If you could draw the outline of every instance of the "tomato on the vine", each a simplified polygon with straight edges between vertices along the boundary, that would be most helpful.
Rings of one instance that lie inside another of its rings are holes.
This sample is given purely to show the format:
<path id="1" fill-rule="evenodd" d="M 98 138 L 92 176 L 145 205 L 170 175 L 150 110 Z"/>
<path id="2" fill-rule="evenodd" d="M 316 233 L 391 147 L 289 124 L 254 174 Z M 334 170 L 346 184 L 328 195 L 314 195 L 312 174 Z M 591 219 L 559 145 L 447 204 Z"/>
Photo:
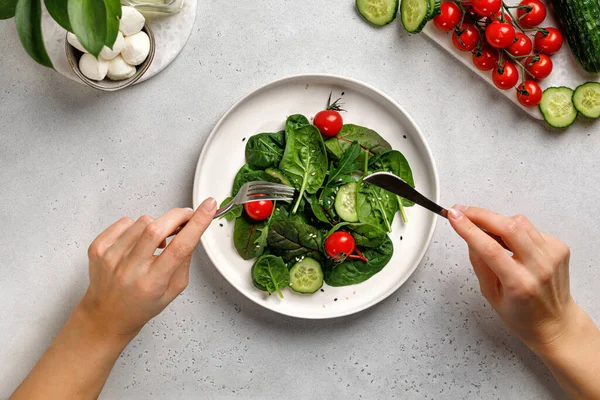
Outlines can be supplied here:
<path id="1" fill-rule="evenodd" d="M 349 255 L 353 253 L 355 249 L 355 241 L 351 234 L 343 231 L 336 231 L 327 237 L 324 245 L 325 251 L 330 258 L 334 258 L 337 256 L 341 255 L 344 257 Z"/>
<path id="2" fill-rule="evenodd" d="M 553 63 L 550 57 L 544 54 L 538 54 L 538 55 L 527 58 L 525 62 L 525 67 L 530 74 L 536 79 L 540 80 L 546 78 L 551 74 L 553 67 Z"/>
<path id="3" fill-rule="evenodd" d="M 499 12 L 495 12 L 497 13 L 494 13 L 489 17 L 485 20 L 486 27 L 493 22 L 506 22 L 512 24 L 512 19 L 509 14 L 503 12 L 504 20 L 502 20 L 502 14 Z"/>
<path id="4" fill-rule="evenodd" d="M 514 63 L 510 61 L 507 61 L 497 68 L 493 70 L 492 77 L 494 83 L 496 87 L 503 90 L 507 90 L 512 88 L 518 83 L 519 75 L 517 69 Z"/>
<path id="5" fill-rule="evenodd" d="M 533 49 L 533 45 L 531 39 L 526 35 L 520 32 L 516 34 L 516 41 L 506 48 L 507 52 L 515 57 L 529 55 Z"/>
<path id="6" fill-rule="evenodd" d="M 563 44 L 563 36 L 561 32 L 557 29 L 553 27 L 547 27 L 540 31 L 536 32 L 534 39 L 534 48 L 538 51 L 545 54 L 550 55 L 554 54 L 560 50 Z"/>
<path id="7" fill-rule="evenodd" d="M 259 221 L 265 220 L 270 216 L 273 210 L 273 202 L 270 200 L 260 200 L 249 202 L 244 204 L 244 208 L 248 216 L 254 220 Z"/>
<path id="8" fill-rule="evenodd" d="M 492 46 L 496 48 L 505 48 L 511 45 L 515 40 L 516 34 L 513 25 L 507 22 L 499 22 L 495 21 L 490 24 L 486 29 L 485 34 L 487 42 Z"/>
<path id="9" fill-rule="evenodd" d="M 546 7 L 542 1 L 538 0 L 522 0 L 517 9 L 517 15 L 519 23 L 523 28 L 532 28 L 541 24 L 545 20 L 547 12 Z"/>
<path id="10" fill-rule="evenodd" d="M 498 60 L 498 50 L 486 45 L 481 50 L 479 53 L 475 52 L 473 53 L 472 58 L 474 65 L 480 70 L 484 71 L 488 71 L 493 69 L 497 66 Z"/>
<path id="11" fill-rule="evenodd" d="M 531 80 L 527 80 L 517 87 L 517 98 L 520 104 L 527 107 L 533 107 L 538 105 L 541 101 L 543 92 L 539 84 Z"/>
<path id="12" fill-rule="evenodd" d="M 460 9 L 457 4 L 451 1 L 447 1 L 440 4 L 440 14 L 433 18 L 433 22 L 435 26 L 439 29 L 443 31 L 448 32 L 452 30 L 460 24 L 462 13 Z"/>
<path id="13" fill-rule="evenodd" d="M 478 28 L 472 24 L 463 24 L 461 30 L 455 29 L 455 30 L 452 36 L 452 41 L 455 47 L 459 50 L 465 52 L 469 52 L 476 48 L 480 35 Z M 456 33 L 460 33 L 460 35 Z"/>
<path id="14" fill-rule="evenodd" d="M 479 16 L 484 17 L 490 17 L 491 15 L 499 12 L 502 6 L 502 0 L 472 0 L 472 8 Z"/>
<path id="15" fill-rule="evenodd" d="M 331 103 L 331 94 L 330 94 L 327 107 L 326 109 L 321 111 L 316 114 L 313 120 L 313 124 L 317 127 L 322 135 L 326 137 L 332 137 L 337 135 L 341 130 L 343 126 L 343 119 L 339 111 L 345 111 L 341 108 L 341 104 L 337 103 L 342 99 L 340 98 Z"/>

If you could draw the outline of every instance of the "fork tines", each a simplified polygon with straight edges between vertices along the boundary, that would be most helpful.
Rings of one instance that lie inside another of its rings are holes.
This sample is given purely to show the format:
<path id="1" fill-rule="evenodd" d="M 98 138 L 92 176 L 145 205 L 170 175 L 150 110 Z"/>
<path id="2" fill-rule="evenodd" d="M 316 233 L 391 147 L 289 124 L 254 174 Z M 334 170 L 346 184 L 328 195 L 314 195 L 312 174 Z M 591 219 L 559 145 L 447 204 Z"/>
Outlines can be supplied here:
<path id="1" fill-rule="evenodd" d="M 258 194 L 271 195 L 277 196 L 278 195 L 286 197 L 294 195 L 295 190 L 293 187 L 281 184 L 266 182 L 258 181 L 256 182 L 249 182 L 248 187 L 248 195 L 254 195 Z"/>

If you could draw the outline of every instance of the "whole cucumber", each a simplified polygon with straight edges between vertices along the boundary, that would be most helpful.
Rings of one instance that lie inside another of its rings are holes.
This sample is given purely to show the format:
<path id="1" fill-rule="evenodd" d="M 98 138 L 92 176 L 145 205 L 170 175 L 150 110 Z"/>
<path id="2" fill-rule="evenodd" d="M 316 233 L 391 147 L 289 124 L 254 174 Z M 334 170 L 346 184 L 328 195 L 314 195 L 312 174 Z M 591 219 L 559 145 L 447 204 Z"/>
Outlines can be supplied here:
<path id="1" fill-rule="evenodd" d="M 566 37 L 573 54 L 577 60 L 585 70 L 591 73 L 600 74 L 600 0 L 551 0 Z"/>

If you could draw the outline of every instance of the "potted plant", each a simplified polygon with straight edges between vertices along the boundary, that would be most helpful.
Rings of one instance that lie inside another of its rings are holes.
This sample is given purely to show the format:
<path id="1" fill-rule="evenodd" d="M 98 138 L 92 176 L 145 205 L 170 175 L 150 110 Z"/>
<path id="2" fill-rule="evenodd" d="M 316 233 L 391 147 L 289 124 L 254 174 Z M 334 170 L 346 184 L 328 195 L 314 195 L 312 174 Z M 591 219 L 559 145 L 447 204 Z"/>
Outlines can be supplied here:
<path id="1" fill-rule="evenodd" d="M 84 48 L 97 57 L 104 45 L 112 48 L 119 31 L 119 20 L 121 16 L 121 7 L 120 0 L 44 0 L 45 6 L 52 18 L 62 27 L 76 36 Z M 43 40 L 41 25 L 42 4 L 40 0 L 0 0 L 0 19 L 9 19 L 14 17 L 20 41 L 27 52 L 36 62 L 47 67 L 54 68 L 46 51 Z"/>

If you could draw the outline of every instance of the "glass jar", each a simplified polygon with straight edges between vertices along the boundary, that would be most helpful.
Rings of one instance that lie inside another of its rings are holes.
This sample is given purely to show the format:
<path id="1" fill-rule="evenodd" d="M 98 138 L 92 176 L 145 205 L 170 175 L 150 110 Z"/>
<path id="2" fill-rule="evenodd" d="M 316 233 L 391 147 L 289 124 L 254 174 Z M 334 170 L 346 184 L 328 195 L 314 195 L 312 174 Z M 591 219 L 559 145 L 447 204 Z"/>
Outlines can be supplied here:
<path id="1" fill-rule="evenodd" d="M 122 5 L 132 6 L 142 12 L 154 12 L 168 14 L 175 14 L 179 12 L 184 4 L 184 0 L 121 0 Z"/>

